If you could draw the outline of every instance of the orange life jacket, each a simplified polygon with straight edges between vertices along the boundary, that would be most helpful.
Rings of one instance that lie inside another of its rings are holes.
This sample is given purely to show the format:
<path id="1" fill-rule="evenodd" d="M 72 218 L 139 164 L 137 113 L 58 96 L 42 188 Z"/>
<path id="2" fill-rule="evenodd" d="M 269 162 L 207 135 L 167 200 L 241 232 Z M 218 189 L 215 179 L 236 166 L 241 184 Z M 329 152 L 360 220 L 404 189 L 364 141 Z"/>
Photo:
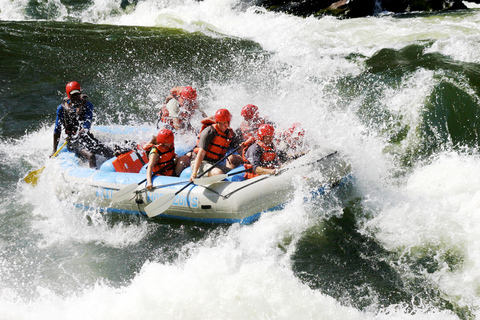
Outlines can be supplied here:
<path id="1" fill-rule="evenodd" d="M 218 128 L 216 123 L 212 125 L 214 129 L 214 133 L 215 135 L 207 149 L 204 159 L 211 162 L 215 162 L 221 159 L 225 155 L 232 140 L 233 140 L 234 134 L 233 130 L 231 128 L 227 128 L 225 132 L 221 132 Z M 194 150 L 195 153 L 198 153 L 199 149 L 198 144 L 199 144 L 201 132 L 206 128 L 211 126 L 204 124 L 198 136 L 196 146 Z"/>
<path id="2" fill-rule="evenodd" d="M 175 165 L 174 161 L 175 157 L 175 149 L 173 145 L 170 149 L 165 148 L 158 145 L 155 145 L 148 150 L 149 156 L 153 153 L 158 153 L 159 157 L 157 161 L 154 165 L 152 169 L 152 173 L 155 173 L 166 176 L 170 176 L 174 175 L 174 171 Z"/>
<path id="3" fill-rule="evenodd" d="M 122 154 L 118 155 L 112 163 L 113 167 L 114 167 L 116 172 L 125 172 L 136 173 L 140 172 L 141 168 L 148 162 L 147 155 L 144 150 L 138 148 L 138 145 L 136 150 L 132 150 Z"/>
<path id="4" fill-rule="evenodd" d="M 275 168 L 278 163 L 278 159 L 275 148 L 273 144 L 267 145 L 263 142 L 259 140 L 257 140 L 254 142 L 262 148 L 261 162 L 259 166 L 264 168 L 271 169 Z M 245 178 L 248 179 L 258 176 L 260 176 L 253 171 L 253 165 L 247 160 L 246 155 L 246 150 L 254 143 L 250 142 L 244 148 L 242 159 L 243 157 L 244 165 L 245 169 L 247 170 L 245 174 Z"/>

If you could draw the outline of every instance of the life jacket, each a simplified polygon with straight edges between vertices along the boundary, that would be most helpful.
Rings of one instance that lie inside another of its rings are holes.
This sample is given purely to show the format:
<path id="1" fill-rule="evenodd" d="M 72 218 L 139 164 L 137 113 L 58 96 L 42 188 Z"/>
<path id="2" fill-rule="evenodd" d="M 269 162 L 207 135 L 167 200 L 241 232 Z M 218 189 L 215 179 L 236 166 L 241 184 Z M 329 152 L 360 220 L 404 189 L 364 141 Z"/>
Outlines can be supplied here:
<path id="1" fill-rule="evenodd" d="M 73 104 L 70 99 L 64 98 L 62 105 L 64 111 L 64 115 L 62 123 L 66 134 L 70 136 L 73 135 L 82 128 L 85 121 L 87 107 L 86 104 L 87 101 L 83 98 L 81 98 L 80 103 L 76 105 Z"/>
<path id="2" fill-rule="evenodd" d="M 174 159 L 175 161 L 175 149 L 173 145 L 170 149 L 167 149 L 158 145 L 152 145 L 148 144 L 144 146 L 144 147 L 149 155 L 153 153 L 158 153 L 159 157 L 157 161 L 152 168 L 152 172 L 155 173 L 166 176 L 173 176 L 175 172 L 174 173 L 175 164 Z"/>
<path id="3" fill-rule="evenodd" d="M 199 149 L 198 144 L 199 146 L 200 136 L 202 131 L 209 126 L 213 126 L 214 130 L 214 135 L 215 135 L 207 149 L 204 159 L 211 162 L 215 162 L 221 159 L 226 153 L 230 144 L 234 137 L 234 133 L 231 128 L 227 128 L 225 132 L 221 132 L 218 128 L 217 123 L 213 124 L 204 124 L 198 136 L 196 146 L 194 149 L 194 153 L 198 153 Z"/>
<path id="4" fill-rule="evenodd" d="M 133 150 L 128 151 L 117 156 L 115 160 L 112 163 L 114 167 L 116 172 L 122 172 L 139 173 L 141 169 L 148 161 L 146 152 L 138 146 Z"/>
<path id="5" fill-rule="evenodd" d="M 257 140 L 253 142 L 262 148 L 261 162 L 259 166 L 264 167 L 262 168 L 272 169 L 276 167 L 278 163 L 278 159 L 277 154 L 275 148 L 273 144 L 267 145 L 261 141 Z M 247 143 L 244 149 L 242 157 L 243 159 L 245 169 L 247 170 L 245 174 L 245 178 L 248 179 L 258 176 L 260 176 L 253 171 L 253 165 L 247 160 L 246 156 L 246 152 L 249 147 L 253 144 L 251 138 Z"/>
<path id="6" fill-rule="evenodd" d="M 212 117 L 208 117 L 201 120 L 202 127 L 200 131 L 200 133 L 207 127 L 216 123 L 214 116 L 210 116 Z M 200 136 L 200 135 L 198 135 L 197 142 L 197 144 Z"/>
<path id="7" fill-rule="evenodd" d="M 249 139 L 251 137 L 255 137 L 257 131 L 260 126 L 267 123 L 267 121 L 263 118 L 259 117 L 253 121 L 242 121 L 240 125 L 240 129 L 242 133 L 242 136 L 245 141 Z"/>

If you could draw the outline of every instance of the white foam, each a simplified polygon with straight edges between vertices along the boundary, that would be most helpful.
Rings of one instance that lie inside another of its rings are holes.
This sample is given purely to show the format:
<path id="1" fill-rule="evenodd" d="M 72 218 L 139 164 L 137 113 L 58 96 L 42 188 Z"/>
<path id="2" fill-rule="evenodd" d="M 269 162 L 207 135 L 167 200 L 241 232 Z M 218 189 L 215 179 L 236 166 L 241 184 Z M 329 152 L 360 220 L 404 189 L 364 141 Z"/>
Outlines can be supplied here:
<path id="1" fill-rule="evenodd" d="M 78 16 L 84 22 L 176 28 L 218 37 L 223 35 L 251 39 L 273 54 L 268 68 L 251 76 L 259 84 L 253 87 L 242 80 L 208 84 L 213 94 L 206 103 L 207 114 L 227 105 L 234 115 L 233 126 L 240 124 L 239 111 L 247 103 L 258 104 L 261 115 L 268 115 L 281 126 L 300 121 L 319 144 L 338 149 L 352 164 L 359 188 L 365 195 L 364 207 L 373 211 L 374 219 L 365 223 L 364 230 L 394 252 L 419 252 L 428 247 L 439 248 L 439 261 L 446 264 L 431 276 L 444 292 L 461 304 L 478 307 L 480 245 L 477 236 L 480 199 L 479 160 L 475 155 L 442 154 L 431 163 L 416 168 L 402 180 L 391 177 L 397 166 L 381 130 L 359 120 L 358 116 L 365 103 L 361 91 L 356 99 L 345 101 L 335 92 L 329 91 L 339 83 L 360 76 L 364 71 L 364 61 L 382 48 L 402 48 L 410 44 L 433 42 L 426 52 L 439 52 L 461 61 L 478 63 L 478 14 L 422 17 L 399 19 L 390 17 L 353 19 L 349 20 L 302 18 L 264 11 L 261 15 L 258 8 L 243 9 L 238 1 L 210 0 L 200 1 L 167 1 L 145 0 L 126 12 L 118 10 L 118 0 L 94 0 L 89 8 Z M 203 242 L 187 245 L 182 256 L 171 263 L 147 262 L 131 283 L 119 288 L 101 281 L 93 288 L 87 287 L 81 292 L 60 294 L 39 286 L 40 298 L 27 302 L 10 288 L 1 288 L 0 308 L 7 319 L 158 319 L 293 319 L 457 319 L 448 312 L 438 312 L 428 307 L 411 311 L 397 305 L 373 314 L 346 307 L 302 283 L 292 274 L 290 256 L 296 249 L 295 242 L 308 227 L 323 217 L 320 208 L 316 218 L 303 211 L 300 194 L 294 203 L 281 212 L 265 214 L 255 225 L 244 227 L 233 226 L 222 234 L 214 234 Z M 148 223 L 109 226 L 93 212 L 93 224 L 88 224 L 83 214 L 53 196 L 55 181 L 55 162 L 47 159 L 52 143 L 52 127 L 44 127 L 37 132 L 27 133 L 23 140 L 1 144 L 12 163 L 25 161 L 33 169 L 47 164 L 38 190 L 18 189 L 32 207 L 32 228 L 42 239 L 38 246 L 45 248 L 63 243 L 98 243 L 115 248 L 123 248 L 142 242 L 150 230 Z M 435 71 L 418 70 L 413 76 L 402 80 L 402 85 L 382 92 L 375 102 L 410 128 L 407 139 L 397 148 L 400 154 L 417 143 L 416 129 L 421 121 L 423 102 L 436 84 Z M 26 1 L 0 1 L 1 20 L 23 20 Z M 458 255 L 466 261 L 458 270 L 450 270 L 443 256 L 444 252 Z M 67 13 L 59 1 L 51 1 L 59 6 L 58 20 L 66 19 Z M 294 238 L 283 253 L 279 248 L 285 238 Z"/>

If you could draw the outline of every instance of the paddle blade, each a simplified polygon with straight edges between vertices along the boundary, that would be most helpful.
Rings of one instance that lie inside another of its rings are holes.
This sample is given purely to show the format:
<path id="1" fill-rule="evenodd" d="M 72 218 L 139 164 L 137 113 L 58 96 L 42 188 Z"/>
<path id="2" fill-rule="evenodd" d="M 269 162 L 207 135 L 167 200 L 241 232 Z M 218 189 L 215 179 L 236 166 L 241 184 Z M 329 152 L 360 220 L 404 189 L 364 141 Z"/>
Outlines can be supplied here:
<path id="1" fill-rule="evenodd" d="M 137 189 L 138 185 L 138 183 L 133 183 L 116 192 L 112 195 L 112 202 L 120 202 L 126 200 L 127 200 L 133 197 L 133 192 Z"/>
<path id="2" fill-rule="evenodd" d="M 148 217 L 154 217 L 162 213 L 168 209 L 173 203 L 175 199 L 176 195 L 174 194 L 165 194 L 154 201 L 145 207 L 145 211 L 146 211 Z"/>
<path id="3" fill-rule="evenodd" d="M 220 181 L 228 177 L 228 175 L 226 174 L 218 174 L 220 175 L 216 175 L 209 177 L 194 179 L 194 181 L 193 183 L 197 185 L 206 186 Z"/>
<path id="4" fill-rule="evenodd" d="M 41 168 L 36 170 L 29 173 L 24 179 L 25 182 L 31 184 L 32 186 L 36 186 L 39 178 L 41 174 L 45 167 L 43 167 Z"/>
<path id="5" fill-rule="evenodd" d="M 30 184 L 35 187 L 41 174 L 45 167 L 44 165 L 42 168 L 36 170 L 29 173 L 24 179 L 25 182 Z M 65 141 L 59 149 L 51 156 L 52 158 L 57 156 L 62 149 L 67 145 L 68 141 Z"/>

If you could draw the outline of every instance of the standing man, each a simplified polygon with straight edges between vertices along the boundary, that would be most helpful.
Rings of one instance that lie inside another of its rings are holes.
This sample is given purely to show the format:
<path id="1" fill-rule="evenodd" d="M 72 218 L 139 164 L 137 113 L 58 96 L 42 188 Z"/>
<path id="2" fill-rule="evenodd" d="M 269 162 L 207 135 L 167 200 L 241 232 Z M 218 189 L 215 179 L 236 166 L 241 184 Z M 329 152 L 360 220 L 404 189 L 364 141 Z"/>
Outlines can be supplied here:
<path id="1" fill-rule="evenodd" d="M 98 141 L 90 131 L 93 117 L 93 111 L 94 107 L 92 103 L 86 100 L 87 96 L 83 95 L 79 82 L 73 81 L 66 84 L 66 92 L 67 96 L 57 108 L 55 125 L 53 139 L 53 150 L 52 155 L 56 152 L 61 135 L 62 127 L 67 136 L 66 139 L 68 141 L 67 148 L 81 158 L 88 160 L 90 168 L 96 168 L 96 158 L 95 154 L 101 154 L 108 158 L 113 157 L 113 151 L 109 148 Z"/>

